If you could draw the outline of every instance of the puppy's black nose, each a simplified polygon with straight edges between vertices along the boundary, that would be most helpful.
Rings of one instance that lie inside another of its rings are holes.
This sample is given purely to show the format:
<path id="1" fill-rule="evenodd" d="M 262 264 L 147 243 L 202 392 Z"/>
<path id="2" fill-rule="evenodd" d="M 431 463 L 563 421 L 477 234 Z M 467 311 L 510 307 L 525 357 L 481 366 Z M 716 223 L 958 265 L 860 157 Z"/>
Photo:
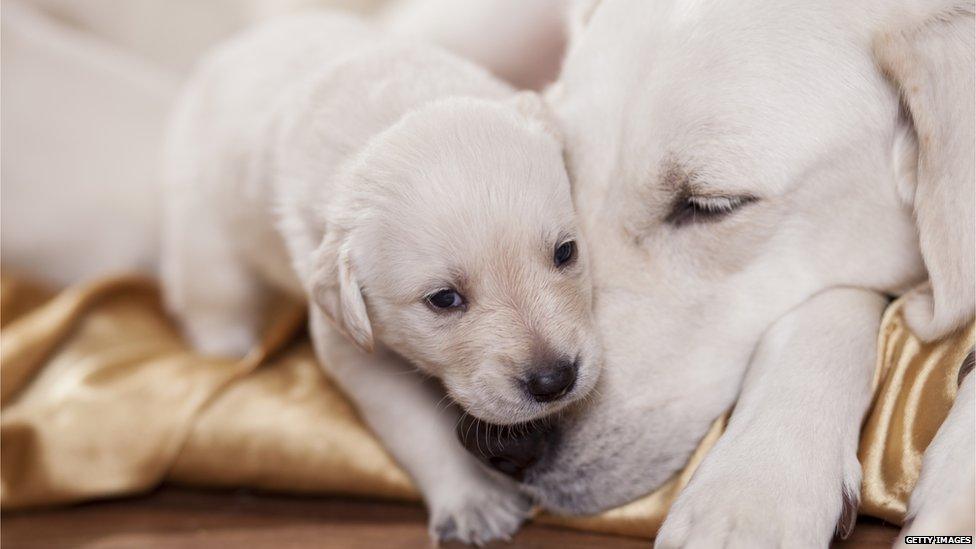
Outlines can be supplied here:
<path id="1" fill-rule="evenodd" d="M 458 424 L 457 435 L 466 449 L 484 463 L 494 469 L 517 480 L 521 480 L 527 470 L 540 460 L 551 438 L 552 429 L 546 422 L 538 421 L 519 425 L 503 426 L 489 424 L 468 415 Z"/>
<path id="2" fill-rule="evenodd" d="M 570 391 L 576 383 L 578 366 L 576 362 L 566 361 L 559 361 L 538 369 L 529 374 L 526 380 L 526 388 L 529 394 L 538 402 L 551 402 L 561 397 Z"/>

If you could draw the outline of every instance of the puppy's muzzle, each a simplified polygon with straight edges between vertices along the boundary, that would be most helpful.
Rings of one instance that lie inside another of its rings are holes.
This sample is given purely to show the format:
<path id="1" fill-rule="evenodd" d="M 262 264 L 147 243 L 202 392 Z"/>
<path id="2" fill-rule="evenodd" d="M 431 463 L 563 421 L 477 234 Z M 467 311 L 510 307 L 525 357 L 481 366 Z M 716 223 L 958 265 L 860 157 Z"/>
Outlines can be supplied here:
<path id="1" fill-rule="evenodd" d="M 560 360 L 535 369 L 524 380 L 525 391 L 537 402 L 544 403 L 556 401 L 570 392 L 575 385 L 578 372 L 578 361 Z"/>
<path id="2" fill-rule="evenodd" d="M 467 450 L 488 466 L 516 480 L 522 480 L 526 471 L 541 460 L 547 448 L 553 441 L 556 432 L 549 423 L 543 420 L 520 424 L 503 426 L 491 424 L 467 415 L 457 426 L 457 436 Z"/>

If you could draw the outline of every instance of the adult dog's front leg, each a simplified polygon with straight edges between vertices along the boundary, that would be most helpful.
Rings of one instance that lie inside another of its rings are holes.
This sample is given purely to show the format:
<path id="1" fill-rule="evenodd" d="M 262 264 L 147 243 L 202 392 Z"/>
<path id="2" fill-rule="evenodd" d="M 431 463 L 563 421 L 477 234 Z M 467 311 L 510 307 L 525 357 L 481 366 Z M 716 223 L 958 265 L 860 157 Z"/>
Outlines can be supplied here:
<path id="1" fill-rule="evenodd" d="M 876 339 L 886 299 L 872 292 L 855 289 L 834 289 L 818 294 L 776 322 L 765 334 L 754 355 L 727 430 L 675 502 L 658 536 L 656 547 L 827 547 L 835 531 L 847 534 L 855 521 L 861 472 L 856 456 L 861 420 L 870 402 L 872 377 L 876 358 Z"/>
<path id="2" fill-rule="evenodd" d="M 974 535 L 974 519 L 976 480 L 976 466 L 973 461 L 976 449 L 976 376 L 972 371 L 962 381 L 952 409 L 925 452 L 919 479 L 911 495 L 907 523 L 900 538 L 899 546 L 904 546 L 904 536 L 927 535 Z"/>
<path id="3" fill-rule="evenodd" d="M 431 536 L 441 540 L 456 539 L 466 543 L 480 544 L 498 538 L 506 539 L 515 532 L 527 516 L 531 506 L 527 497 L 520 493 L 514 482 L 490 473 L 462 448 L 453 431 L 459 415 L 449 407 L 438 405 L 443 399 L 407 362 L 380 346 L 372 353 L 367 354 L 347 340 L 329 325 L 323 314 L 314 307 L 311 313 L 311 332 L 320 361 L 353 400 L 364 420 L 413 479 L 422 493 L 428 507 Z"/>

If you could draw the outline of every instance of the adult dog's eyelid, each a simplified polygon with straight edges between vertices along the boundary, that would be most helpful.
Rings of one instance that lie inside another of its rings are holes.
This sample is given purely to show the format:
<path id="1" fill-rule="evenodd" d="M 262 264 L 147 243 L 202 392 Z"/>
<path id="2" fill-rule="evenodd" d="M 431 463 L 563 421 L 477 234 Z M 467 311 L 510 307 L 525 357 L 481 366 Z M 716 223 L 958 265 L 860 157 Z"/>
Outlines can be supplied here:
<path id="1" fill-rule="evenodd" d="M 737 196 L 691 196 L 687 198 L 688 201 L 701 208 L 709 210 L 716 213 L 721 213 L 730 212 L 745 204 L 756 200 L 755 197 L 747 195 L 739 195 Z"/>
<path id="2" fill-rule="evenodd" d="M 759 199 L 755 196 L 749 195 L 686 195 L 677 197 L 670 212 L 665 219 L 666 222 L 676 227 L 694 223 L 713 222 L 722 220 L 743 206 Z"/>

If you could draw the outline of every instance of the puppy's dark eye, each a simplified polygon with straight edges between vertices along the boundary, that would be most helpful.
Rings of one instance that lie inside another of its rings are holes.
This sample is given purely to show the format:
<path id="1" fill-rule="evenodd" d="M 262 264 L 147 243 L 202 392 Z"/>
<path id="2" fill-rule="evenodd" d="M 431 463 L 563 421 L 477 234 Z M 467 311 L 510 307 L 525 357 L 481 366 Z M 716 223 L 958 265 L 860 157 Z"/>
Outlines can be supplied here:
<path id="1" fill-rule="evenodd" d="M 676 227 L 692 223 L 711 222 L 721 220 L 745 205 L 757 200 L 755 196 L 747 195 L 740 196 L 679 196 L 672 207 L 671 211 L 665 219 L 666 222 Z"/>
<path id="2" fill-rule="evenodd" d="M 572 239 L 557 246 L 554 252 L 553 259 L 555 266 L 562 267 L 570 264 L 576 259 L 576 243 Z"/>
<path id="3" fill-rule="evenodd" d="M 451 310 L 463 308 L 465 304 L 463 296 L 453 289 L 443 289 L 427 296 L 426 301 L 429 306 L 436 310 Z"/>

